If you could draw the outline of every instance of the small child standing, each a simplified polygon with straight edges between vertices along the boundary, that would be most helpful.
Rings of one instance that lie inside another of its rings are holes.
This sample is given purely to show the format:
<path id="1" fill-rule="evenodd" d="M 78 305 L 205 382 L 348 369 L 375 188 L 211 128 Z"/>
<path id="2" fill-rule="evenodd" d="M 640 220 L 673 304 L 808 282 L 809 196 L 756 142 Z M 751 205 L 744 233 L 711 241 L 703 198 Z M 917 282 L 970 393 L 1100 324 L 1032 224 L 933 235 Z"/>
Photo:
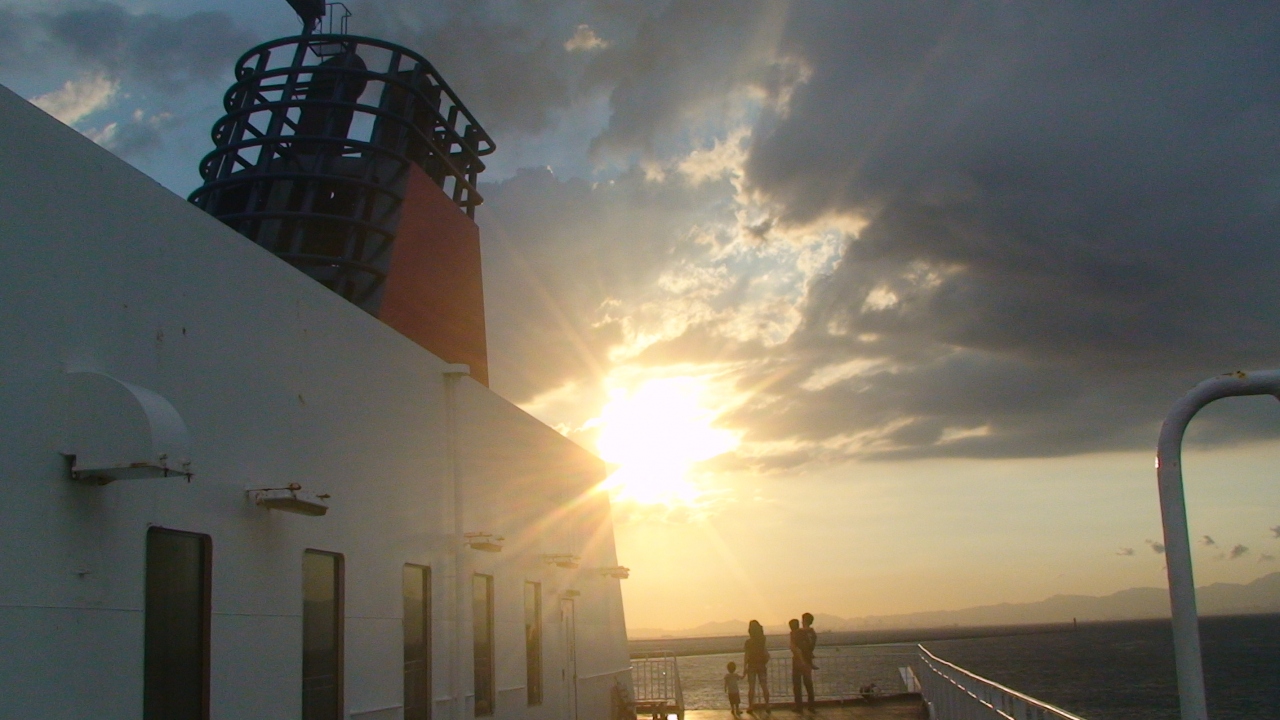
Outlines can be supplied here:
<path id="1" fill-rule="evenodd" d="M 727 667 L 728 672 L 724 677 L 724 687 L 730 703 L 732 713 L 736 716 L 740 714 L 740 698 L 738 682 L 743 677 L 736 673 L 736 662 L 728 662 Z"/>

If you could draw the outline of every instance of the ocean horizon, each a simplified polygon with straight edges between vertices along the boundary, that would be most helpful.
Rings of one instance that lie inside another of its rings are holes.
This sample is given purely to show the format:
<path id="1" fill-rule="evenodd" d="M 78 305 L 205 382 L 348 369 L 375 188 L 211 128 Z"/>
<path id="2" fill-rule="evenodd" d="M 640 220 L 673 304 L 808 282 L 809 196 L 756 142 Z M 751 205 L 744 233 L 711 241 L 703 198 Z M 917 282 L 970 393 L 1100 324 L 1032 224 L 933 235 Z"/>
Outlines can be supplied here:
<path id="1" fill-rule="evenodd" d="M 874 681 L 883 692 L 905 691 L 896 669 L 911 662 L 916 641 L 940 657 L 984 677 L 1090 720 L 1179 720 L 1170 622 L 1166 619 L 1121 621 L 1013 628 L 964 628 L 938 629 L 915 641 L 850 644 L 838 633 L 822 634 L 818 651 L 818 666 L 843 667 L 848 677 L 826 679 L 826 693 L 845 692 Z M 1280 614 L 1205 617 L 1200 620 L 1209 710 L 1214 720 L 1251 720 L 1280 715 L 1280 624 Z M 666 649 L 676 653 L 687 707 L 694 709 L 727 707 L 722 685 L 726 662 L 741 662 L 741 650 L 726 648 L 726 643 L 740 638 L 671 639 Z M 791 702 L 791 687 L 774 678 L 773 702 Z M 771 636 L 774 658 L 785 656 L 785 637 Z M 653 651 L 655 641 L 631 642 L 633 652 Z M 937 637 L 952 630 L 953 637 Z"/>

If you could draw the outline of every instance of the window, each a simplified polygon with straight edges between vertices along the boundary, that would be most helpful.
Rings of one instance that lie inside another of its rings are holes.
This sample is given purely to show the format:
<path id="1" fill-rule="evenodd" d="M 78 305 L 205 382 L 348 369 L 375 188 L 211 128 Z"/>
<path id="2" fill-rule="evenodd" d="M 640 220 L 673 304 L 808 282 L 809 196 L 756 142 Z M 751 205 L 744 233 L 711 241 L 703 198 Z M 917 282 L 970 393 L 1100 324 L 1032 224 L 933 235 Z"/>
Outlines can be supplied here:
<path id="1" fill-rule="evenodd" d="M 404 616 L 403 624 L 404 644 L 404 720 L 430 720 L 432 699 L 431 648 L 432 595 L 431 590 L 431 572 L 429 567 L 407 564 L 403 568 L 403 594 Z"/>
<path id="2" fill-rule="evenodd" d="M 152 527 L 147 530 L 145 572 L 143 720 L 206 720 L 209 716 L 209 696 L 211 580 L 211 540 L 209 536 Z"/>
<path id="3" fill-rule="evenodd" d="M 476 574 L 473 578 L 473 634 L 474 642 L 473 655 L 475 712 L 477 716 L 494 714 L 494 613 L 493 576 Z"/>
<path id="4" fill-rule="evenodd" d="M 342 648 L 343 595 L 342 555 L 314 550 L 305 550 L 303 557 L 303 603 L 302 714 L 303 720 L 340 720 L 343 704 Z"/>
<path id="5" fill-rule="evenodd" d="M 540 705 L 542 701 L 542 631 L 541 584 L 536 582 L 525 582 L 524 593 L 525 635 L 526 643 L 527 701 L 529 705 Z"/>

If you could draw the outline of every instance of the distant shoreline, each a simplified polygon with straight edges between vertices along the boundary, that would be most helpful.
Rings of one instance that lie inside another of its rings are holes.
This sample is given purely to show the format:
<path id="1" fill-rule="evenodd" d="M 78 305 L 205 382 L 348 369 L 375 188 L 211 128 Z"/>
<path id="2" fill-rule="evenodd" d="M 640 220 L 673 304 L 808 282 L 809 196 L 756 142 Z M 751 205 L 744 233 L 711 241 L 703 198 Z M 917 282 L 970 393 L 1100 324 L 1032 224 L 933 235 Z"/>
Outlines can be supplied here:
<path id="1" fill-rule="evenodd" d="M 929 641 L 1072 631 L 1072 622 L 1047 624 L 971 627 L 913 628 L 906 629 L 822 632 L 819 636 L 819 646 L 839 646 L 914 643 Z M 696 638 L 646 638 L 628 640 L 630 653 L 670 651 L 679 656 L 704 655 L 740 652 L 746 636 L 745 627 L 741 636 L 726 635 Z M 770 649 L 782 649 L 788 647 L 788 636 L 779 634 L 767 635 Z"/>
<path id="2" fill-rule="evenodd" d="M 1078 627 L 1071 622 L 981 626 L 956 626 L 925 628 L 819 632 L 819 646 L 866 646 L 888 644 L 911 644 L 936 641 L 1071 632 Z M 678 656 L 724 654 L 741 652 L 746 635 L 745 627 L 741 636 L 724 635 L 708 637 L 654 638 L 631 639 L 627 643 L 631 654 L 669 650 Z M 1134 619 L 1079 622 L 1079 628 L 1141 623 L 1170 625 L 1170 618 L 1140 618 Z M 785 649 L 788 645 L 788 636 L 780 634 L 767 635 L 770 649 Z M 1228 617 L 1262 615 L 1280 615 L 1280 613 L 1265 612 L 1215 615 L 1211 617 Z"/>

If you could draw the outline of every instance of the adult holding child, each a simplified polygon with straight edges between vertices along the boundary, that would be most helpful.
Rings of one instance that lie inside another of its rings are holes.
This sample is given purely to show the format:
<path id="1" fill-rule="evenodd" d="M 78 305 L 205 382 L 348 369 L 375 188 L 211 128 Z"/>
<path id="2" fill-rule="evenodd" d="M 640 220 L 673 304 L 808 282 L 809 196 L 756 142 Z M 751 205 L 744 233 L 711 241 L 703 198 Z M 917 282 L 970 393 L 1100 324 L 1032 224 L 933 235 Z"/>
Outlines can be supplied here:
<path id="1" fill-rule="evenodd" d="M 809 709 L 814 711 L 813 662 L 816 635 L 810 626 L 814 617 L 810 614 L 805 613 L 806 625 L 802 628 L 799 620 L 793 618 L 789 622 L 790 631 L 789 638 L 790 649 L 792 653 L 792 683 L 796 709 L 799 713 L 803 709 L 802 698 L 802 689 L 807 690 Z"/>
<path id="2" fill-rule="evenodd" d="M 744 645 L 744 667 L 748 684 L 748 711 L 755 708 L 755 692 L 757 680 L 759 682 L 763 697 L 765 710 L 769 711 L 770 697 L 768 685 L 768 677 L 767 664 L 770 658 L 762 625 L 756 620 L 750 620 L 748 630 L 748 637 Z"/>

